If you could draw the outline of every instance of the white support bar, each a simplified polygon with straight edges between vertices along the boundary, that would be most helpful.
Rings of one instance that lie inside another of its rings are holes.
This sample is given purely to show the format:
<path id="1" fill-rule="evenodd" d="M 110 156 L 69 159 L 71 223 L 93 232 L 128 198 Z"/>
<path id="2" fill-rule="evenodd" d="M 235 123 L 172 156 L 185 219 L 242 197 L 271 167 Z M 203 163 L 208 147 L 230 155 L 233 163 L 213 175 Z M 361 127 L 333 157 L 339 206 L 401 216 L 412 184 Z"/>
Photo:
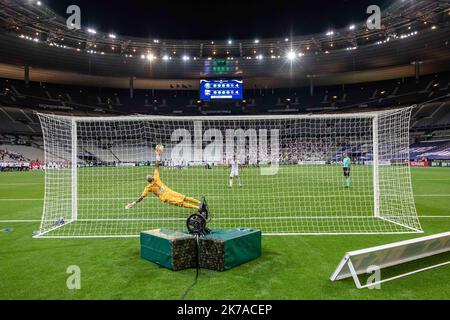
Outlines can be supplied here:
<path id="1" fill-rule="evenodd" d="M 396 276 L 378 281 L 369 284 L 363 285 L 360 284 L 360 287 L 357 288 L 368 288 L 373 287 L 379 284 L 394 280 L 401 278 L 418 273 L 429 270 L 444 266 L 450 264 L 450 261 L 446 261 L 448 262 L 445 262 L 434 265 L 419 269 L 409 272 Z M 359 278 L 358 281 L 359 283 Z"/>
<path id="2" fill-rule="evenodd" d="M 377 114 L 373 118 L 372 135 L 373 133 L 373 180 L 374 202 L 374 216 L 378 218 L 380 217 L 380 197 L 379 174 L 379 128 L 378 126 L 379 122 L 379 118 Z"/>
<path id="3" fill-rule="evenodd" d="M 77 172 L 78 168 L 78 150 L 77 146 L 78 142 L 77 137 L 77 124 L 75 120 L 76 119 L 72 119 L 71 126 L 71 181 L 72 179 L 71 187 L 71 217 L 72 221 L 77 220 L 77 216 L 78 210 L 77 205 L 78 201 L 77 197 L 78 191 Z"/>

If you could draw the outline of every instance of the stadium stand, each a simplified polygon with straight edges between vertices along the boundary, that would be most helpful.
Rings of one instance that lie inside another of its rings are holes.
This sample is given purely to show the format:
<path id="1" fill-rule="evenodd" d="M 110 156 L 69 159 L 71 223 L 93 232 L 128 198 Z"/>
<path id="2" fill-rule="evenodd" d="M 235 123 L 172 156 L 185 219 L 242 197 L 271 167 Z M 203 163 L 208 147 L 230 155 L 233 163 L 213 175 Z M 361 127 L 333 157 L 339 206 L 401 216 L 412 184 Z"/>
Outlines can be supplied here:
<path id="1" fill-rule="evenodd" d="M 425 155 L 430 154 L 436 154 L 440 151 L 442 150 L 446 150 L 450 149 L 450 141 L 444 141 L 446 140 L 442 141 L 419 142 L 410 146 L 410 156 L 411 160 L 415 160 L 420 159 L 423 157 L 428 157 Z"/>
<path id="2" fill-rule="evenodd" d="M 5 106 L 45 110 L 54 112 L 61 111 L 72 112 L 70 111 L 110 113 L 173 114 L 181 115 L 204 114 L 245 114 L 319 112 L 359 107 L 373 107 L 380 108 L 419 103 L 447 96 L 449 92 L 450 73 L 427 75 L 417 81 L 413 78 L 407 78 L 377 82 L 336 86 L 325 86 L 317 87 L 312 96 L 309 87 L 287 88 L 273 88 L 246 90 L 243 101 L 225 103 L 200 101 L 198 97 L 198 91 L 190 90 L 134 90 L 134 96 L 130 98 L 130 92 L 126 89 L 119 89 L 67 86 L 31 82 L 28 87 L 21 81 L 4 79 L 0 80 L 0 103 Z M 415 114 L 417 118 L 414 128 L 426 127 L 433 118 L 446 117 L 446 104 L 441 103 L 420 108 Z M 9 115 L 13 114 L 14 121 L 32 125 L 30 131 L 37 130 L 33 125 L 36 119 L 28 112 L 8 110 Z"/>
<path id="3" fill-rule="evenodd" d="M 36 111 L 67 115 L 113 115 L 144 114 L 186 116 L 193 115 L 238 115 L 354 112 L 370 111 L 405 106 L 417 105 L 411 117 L 411 143 L 418 151 L 411 154 L 414 159 L 426 152 L 434 152 L 430 156 L 445 154 L 445 141 L 450 141 L 450 71 L 448 61 L 448 15 L 445 7 L 436 1 L 397 2 L 387 8 L 382 29 L 372 32 L 360 24 L 350 32 L 346 29 L 334 30 L 331 49 L 329 34 L 313 34 L 292 37 L 289 42 L 278 39 L 263 39 L 255 46 L 254 39 L 243 39 L 230 43 L 226 41 L 169 40 L 153 42 L 143 39 L 119 35 L 113 38 L 100 32 L 94 35 L 82 30 L 76 35 L 66 30 L 66 20 L 42 3 L 36 6 L 18 1 L 0 0 L 5 9 L 0 16 L 0 90 L 0 147 L 20 154 L 27 159 L 40 159 L 42 155 L 42 133 Z M 200 78 L 236 77 L 244 79 L 244 100 L 228 101 L 203 101 L 199 99 L 198 84 Z M 107 141 L 98 141 L 97 145 L 81 152 L 80 157 L 87 161 L 127 161 L 127 148 Z M 315 154 L 314 150 L 324 148 L 311 145 L 287 145 L 286 153 L 296 149 L 298 161 L 324 158 L 322 154 Z M 286 49 L 296 53 L 296 60 L 286 61 Z M 41 24 L 32 23 L 35 16 L 40 16 Z M 154 61 L 149 60 L 149 52 L 153 53 Z M 427 23 L 421 23 L 425 12 Z M 29 23 L 18 24 L 23 19 Z M 421 150 L 426 146 L 430 146 L 429 150 Z"/>
<path id="4" fill-rule="evenodd" d="M 0 79 L 0 133 L 33 137 L 39 137 L 41 133 L 39 121 L 35 111 L 69 114 L 84 114 L 93 115 L 142 113 L 147 114 L 191 115 L 204 114 L 251 114 L 280 113 L 338 112 L 367 111 L 396 106 L 419 104 L 413 113 L 411 121 L 411 142 L 450 139 L 449 73 L 427 75 L 418 81 L 412 78 L 338 86 L 318 86 L 312 96 L 308 87 L 277 89 L 259 89 L 247 90 L 243 101 L 228 103 L 215 103 L 198 101 L 198 91 L 188 90 L 135 90 L 134 97 L 130 98 L 129 89 L 119 89 L 69 86 L 31 82 L 27 87 L 22 80 Z M 113 149 L 109 158 L 100 161 L 114 161 Z M 86 150 L 86 153 L 95 154 L 97 150 Z"/>

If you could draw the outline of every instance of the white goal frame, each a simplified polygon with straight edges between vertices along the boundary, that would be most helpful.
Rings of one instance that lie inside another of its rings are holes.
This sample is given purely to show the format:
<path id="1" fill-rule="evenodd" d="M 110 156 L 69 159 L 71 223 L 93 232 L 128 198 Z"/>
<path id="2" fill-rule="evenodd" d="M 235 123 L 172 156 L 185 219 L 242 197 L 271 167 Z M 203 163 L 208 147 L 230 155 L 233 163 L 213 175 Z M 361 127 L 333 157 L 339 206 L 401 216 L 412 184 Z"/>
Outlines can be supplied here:
<path id="1" fill-rule="evenodd" d="M 407 213 L 414 225 L 408 225 L 398 221 L 389 216 L 383 216 L 380 212 L 380 204 L 381 200 L 380 187 L 380 118 L 401 115 L 402 125 L 409 125 L 412 107 L 397 109 L 387 111 L 308 115 L 281 115 L 247 116 L 204 116 L 183 117 L 175 116 L 151 116 L 147 115 L 125 116 L 92 117 L 80 116 L 65 116 L 42 114 L 38 114 L 42 124 L 44 133 L 44 143 L 46 164 L 49 158 L 54 158 L 54 151 L 46 140 L 51 133 L 46 121 L 60 121 L 70 124 L 70 161 L 71 201 L 70 205 L 71 211 L 71 219 L 58 226 L 50 228 L 44 226 L 48 220 L 46 213 L 49 194 L 47 186 L 50 181 L 49 174 L 46 169 L 46 191 L 41 226 L 35 237 L 56 238 L 64 238 L 69 237 L 64 235 L 52 235 L 52 231 L 66 226 L 71 223 L 84 220 L 79 218 L 78 209 L 78 142 L 79 124 L 86 124 L 100 121 L 112 124 L 125 121 L 157 122 L 174 121 L 256 121 L 271 120 L 275 121 L 292 120 L 363 119 L 372 121 L 372 134 L 373 158 L 372 162 L 373 172 L 373 217 L 401 227 L 402 231 L 346 232 L 266 232 L 262 229 L 264 235 L 300 235 L 371 234 L 422 233 L 422 231 L 413 200 L 409 163 L 404 163 L 405 169 L 405 201 L 412 201 L 411 210 Z M 138 237 L 139 234 L 94 235 L 72 234 L 69 238 L 100 237 Z M 408 143 L 402 146 L 404 152 L 409 155 L 409 136 L 404 127 L 402 133 L 407 135 Z M 95 219 L 89 221 L 95 222 Z"/>

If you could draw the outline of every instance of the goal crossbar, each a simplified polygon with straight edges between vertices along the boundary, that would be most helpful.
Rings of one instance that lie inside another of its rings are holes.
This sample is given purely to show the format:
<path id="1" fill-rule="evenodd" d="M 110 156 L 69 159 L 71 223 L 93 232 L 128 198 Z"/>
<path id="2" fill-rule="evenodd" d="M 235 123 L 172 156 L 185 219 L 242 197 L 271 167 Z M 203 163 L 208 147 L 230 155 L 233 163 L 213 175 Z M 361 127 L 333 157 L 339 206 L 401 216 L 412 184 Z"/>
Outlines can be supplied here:
<path id="1" fill-rule="evenodd" d="M 215 121 L 226 120 L 230 121 L 235 120 L 239 121 L 250 120 L 257 120 L 274 119 L 281 120 L 304 119 L 372 119 L 378 115 L 386 115 L 398 113 L 399 110 L 404 111 L 412 110 L 416 107 L 414 106 L 403 108 L 390 110 L 362 112 L 356 113 L 352 112 L 344 113 L 312 114 L 273 115 L 263 115 L 241 116 L 226 115 L 224 116 L 174 116 L 152 115 L 139 114 L 122 116 L 77 116 L 51 115 L 56 118 L 71 120 L 74 120 L 78 122 L 92 122 L 101 121 L 114 122 L 127 121 L 135 119 L 146 121 L 171 121 L 175 120 L 198 121 L 206 120 Z M 46 115 L 41 113 L 36 113 L 39 115 Z"/>

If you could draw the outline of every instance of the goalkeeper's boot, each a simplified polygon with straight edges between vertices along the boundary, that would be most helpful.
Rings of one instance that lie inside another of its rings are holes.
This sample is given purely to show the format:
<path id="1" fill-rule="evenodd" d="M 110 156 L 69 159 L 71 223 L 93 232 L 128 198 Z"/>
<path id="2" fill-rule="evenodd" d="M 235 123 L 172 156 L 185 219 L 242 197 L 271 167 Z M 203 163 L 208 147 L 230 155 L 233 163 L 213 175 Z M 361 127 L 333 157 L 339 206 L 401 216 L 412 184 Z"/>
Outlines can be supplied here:
<path id="1" fill-rule="evenodd" d="M 199 211 L 201 215 L 202 214 L 207 220 L 208 216 L 208 208 L 207 203 L 205 198 L 203 196 L 201 204 Z"/>
<path id="2" fill-rule="evenodd" d="M 211 234 L 211 229 L 210 229 L 206 227 L 205 228 L 203 232 L 204 235 L 208 235 Z"/>

